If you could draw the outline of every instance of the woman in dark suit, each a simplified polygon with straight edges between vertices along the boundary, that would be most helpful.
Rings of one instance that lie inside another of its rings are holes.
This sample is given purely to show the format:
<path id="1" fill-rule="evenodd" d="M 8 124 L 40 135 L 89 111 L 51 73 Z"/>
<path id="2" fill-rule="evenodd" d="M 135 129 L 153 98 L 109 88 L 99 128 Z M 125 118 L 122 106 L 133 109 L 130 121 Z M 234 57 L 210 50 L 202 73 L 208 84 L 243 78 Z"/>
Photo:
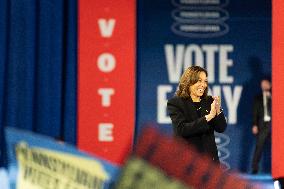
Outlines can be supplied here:
<path id="1" fill-rule="evenodd" d="M 220 107 L 221 102 L 220 97 L 207 96 L 208 89 L 207 72 L 206 70 L 198 66 L 192 66 L 185 71 L 181 77 L 178 88 L 174 97 L 168 100 L 167 107 L 172 123 L 175 135 L 179 136 L 186 140 L 189 143 L 194 145 L 199 152 L 208 154 L 213 161 L 219 163 L 216 143 L 215 142 L 214 131 L 219 132 L 224 132 L 227 126 L 227 124 L 223 113 Z"/>

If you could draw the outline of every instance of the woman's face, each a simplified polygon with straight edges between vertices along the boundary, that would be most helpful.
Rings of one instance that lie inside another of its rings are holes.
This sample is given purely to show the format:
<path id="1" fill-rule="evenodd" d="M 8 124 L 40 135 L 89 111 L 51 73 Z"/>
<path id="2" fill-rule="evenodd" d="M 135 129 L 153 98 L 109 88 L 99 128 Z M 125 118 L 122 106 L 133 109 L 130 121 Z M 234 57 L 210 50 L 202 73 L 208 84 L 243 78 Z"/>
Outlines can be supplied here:
<path id="1" fill-rule="evenodd" d="M 205 73 L 206 72 L 200 72 L 198 81 L 194 84 L 191 87 L 190 85 L 189 93 L 190 91 L 190 96 L 193 97 L 198 98 L 202 96 L 208 85 L 208 82 L 207 77 Z"/>

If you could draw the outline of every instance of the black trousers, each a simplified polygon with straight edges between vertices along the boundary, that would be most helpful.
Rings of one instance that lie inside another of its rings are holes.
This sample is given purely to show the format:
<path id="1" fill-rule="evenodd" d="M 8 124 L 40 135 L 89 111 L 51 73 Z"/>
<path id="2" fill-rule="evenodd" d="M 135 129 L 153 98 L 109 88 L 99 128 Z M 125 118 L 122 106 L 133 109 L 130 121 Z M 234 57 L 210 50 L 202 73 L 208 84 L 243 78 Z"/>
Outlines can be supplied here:
<path id="1" fill-rule="evenodd" d="M 265 122 L 263 126 L 264 127 L 259 128 L 259 132 L 258 132 L 256 140 L 256 144 L 254 153 L 252 163 L 252 169 L 254 173 L 258 172 L 259 163 L 260 161 L 264 146 L 266 142 L 269 142 L 268 139 L 270 140 L 271 138 L 271 122 Z"/>

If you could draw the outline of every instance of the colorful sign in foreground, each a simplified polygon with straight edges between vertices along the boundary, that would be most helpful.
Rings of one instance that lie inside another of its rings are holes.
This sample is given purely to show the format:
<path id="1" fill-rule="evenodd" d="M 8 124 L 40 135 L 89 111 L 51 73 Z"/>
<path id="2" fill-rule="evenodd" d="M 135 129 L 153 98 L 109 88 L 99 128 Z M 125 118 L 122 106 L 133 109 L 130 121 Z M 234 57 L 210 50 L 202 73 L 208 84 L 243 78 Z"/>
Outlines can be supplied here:
<path id="1" fill-rule="evenodd" d="M 168 183 L 168 188 L 183 188 L 184 185 L 190 188 L 208 188 L 229 189 L 233 188 L 244 189 L 255 189 L 260 188 L 259 184 L 241 178 L 237 173 L 225 171 L 221 167 L 216 164 L 209 158 L 203 154 L 198 153 L 194 147 L 183 141 L 176 138 L 170 137 L 160 133 L 156 130 L 152 128 L 148 128 L 143 130 L 142 134 L 139 139 L 133 157 L 123 169 L 120 179 L 118 179 L 118 186 L 122 185 L 124 187 L 118 187 L 123 189 L 132 188 L 128 186 L 140 186 L 141 184 L 148 185 L 152 184 L 157 189 L 162 189 L 164 188 L 162 184 Z M 153 175 L 158 173 L 153 171 L 150 167 L 154 167 L 161 172 L 168 176 L 167 179 L 160 177 L 161 181 L 160 185 L 158 181 L 153 179 Z M 151 164 L 148 171 L 144 171 L 147 166 L 143 169 L 136 168 L 142 165 L 140 164 Z M 177 180 L 184 184 L 183 185 L 177 184 Z M 137 159 L 143 159 L 143 161 L 137 161 Z M 130 166 L 134 168 L 131 169 L 127 168 Z M 173 183 L 172 187 L 169 186 Z M 136 176 L 130 175 L 135 174 Z"/>
<path id="2" fill-rule="evenodd" d="M 85 158 L 65 153 L 33 147 L 33 148 L 28 147 L 25 143 L 20 143 L 17 147 L 17 157 L 19 164 L 19 168 L 17 185 L 17 189 L 47 189 L 45 188 L 54 189 L 104 189 L 109 185 L 108 181 L 110 177 L 107 172 L 104 168 L 99 162 Z"/>

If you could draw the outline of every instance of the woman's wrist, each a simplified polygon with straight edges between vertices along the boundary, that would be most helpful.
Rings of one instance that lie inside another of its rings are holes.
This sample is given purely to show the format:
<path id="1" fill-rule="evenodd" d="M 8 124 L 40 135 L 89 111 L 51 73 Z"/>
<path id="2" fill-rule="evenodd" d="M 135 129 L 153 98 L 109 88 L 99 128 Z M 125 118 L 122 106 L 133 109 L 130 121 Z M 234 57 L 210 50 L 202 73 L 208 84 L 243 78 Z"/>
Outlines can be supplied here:
<path id="1" fill-rule="evenodd" d="M 221 107 L 219 111 L 217 111 L 217 116 L 223 112 L 223 109 Z"/>

